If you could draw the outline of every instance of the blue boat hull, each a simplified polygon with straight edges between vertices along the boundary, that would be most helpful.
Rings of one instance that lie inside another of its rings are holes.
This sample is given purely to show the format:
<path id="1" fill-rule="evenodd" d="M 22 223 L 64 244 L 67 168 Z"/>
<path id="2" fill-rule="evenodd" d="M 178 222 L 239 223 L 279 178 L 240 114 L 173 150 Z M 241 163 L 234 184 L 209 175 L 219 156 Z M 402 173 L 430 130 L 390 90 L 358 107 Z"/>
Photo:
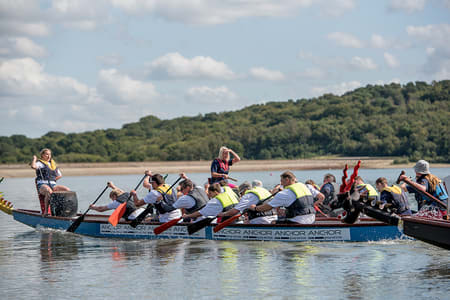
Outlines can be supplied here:
<path id="1" fill-rule="evenodd" d="M 289 241 L 293 242 L 306 241 L 338 241 L 361 242 L 398 239 L 404 237 L 397 227 L 370 219 L 366 219 L 354 224 L 345 224 L 334 218 L 318 220 L 314 224 L 308 225 L 262 225 L 240 224 L 231 225 L 216 233 L 213 232 L 214 225 L 208 226 L 190 236 L 187 231 L 187 224 L 179 224 L 170 228 L 158 236 L 153 233 L 154 228 L 158 227 L 162 223 L 154 222 L 144 223 L 133 228 L 126 222 L 121 222 L 115 227 L 108 223 L 106 215 L 87 215 L 85 219 L 76 230 L 77 234 L 95 237 L 129 239 L 192 239 L 266 241 Z M 15 220 L 34 228 L 46 228 L 62 230 L 66 230 L 76 218 L 54 217 L 42 218 L 38 211 L 15 209 L 12 213 Z"/>

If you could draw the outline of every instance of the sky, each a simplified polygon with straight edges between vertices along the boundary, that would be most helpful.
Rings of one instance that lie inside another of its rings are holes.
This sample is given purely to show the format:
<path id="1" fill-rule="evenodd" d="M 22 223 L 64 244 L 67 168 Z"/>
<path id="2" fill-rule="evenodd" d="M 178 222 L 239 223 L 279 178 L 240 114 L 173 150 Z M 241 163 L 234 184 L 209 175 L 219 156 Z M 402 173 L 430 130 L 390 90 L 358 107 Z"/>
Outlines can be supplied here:
<path id="1" fill-rule="evenodd" d="M 235 110 L 254 104 L 317 97 L 327 92 L 338 95 L 368 85 L 422 81 L 429 82 L 450 79 L 450 0 L 208 0 L 0 0 L 0 136 L 19 134 L 32 138 L 40 137 L 50 131 L 73 133 L 120 127 L 149 115 L 164 119 Z"/>

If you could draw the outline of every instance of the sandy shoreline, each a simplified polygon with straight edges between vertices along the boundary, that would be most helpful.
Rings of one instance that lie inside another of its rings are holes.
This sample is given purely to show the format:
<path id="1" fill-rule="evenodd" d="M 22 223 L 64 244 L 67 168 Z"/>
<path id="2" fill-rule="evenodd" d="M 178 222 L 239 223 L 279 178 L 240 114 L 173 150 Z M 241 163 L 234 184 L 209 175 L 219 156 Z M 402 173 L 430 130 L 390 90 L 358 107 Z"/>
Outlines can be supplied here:
<path id="1" fill-rule="evenodd" d="M 191 173 L 196 173 L 209 172 L 210 168 L 210 161 L 171 161 L 169 162 L 129 162 L 107 163 L 63 163 L 59 164 L 64 176 L 109 175 L 142 174 L 148 169 L 155 173 L 178 173 L 182 172 Z M 393 164 L 393 159 L 383 159 L 363 157 L 359 158 L 349 157 L 345 158 L 308 159 L 294 160 L 244 160 L 232 167 L 232 172 L 247 171 L 273 171 L 296 170 L 331 169 L 342 169 L 347 163 L 351 169 L 360 158 L 362 162 L 361 167 L 367 169 L 394 168 L 412 168 L 415 163 L 405 164 Z M 26 164 L 6 164 L 0 166 L 0 177 L 35 177 L 35 172 Z M 433 164 L 432 168 L 446 167 L 450 167 L 450 164 Z"/>

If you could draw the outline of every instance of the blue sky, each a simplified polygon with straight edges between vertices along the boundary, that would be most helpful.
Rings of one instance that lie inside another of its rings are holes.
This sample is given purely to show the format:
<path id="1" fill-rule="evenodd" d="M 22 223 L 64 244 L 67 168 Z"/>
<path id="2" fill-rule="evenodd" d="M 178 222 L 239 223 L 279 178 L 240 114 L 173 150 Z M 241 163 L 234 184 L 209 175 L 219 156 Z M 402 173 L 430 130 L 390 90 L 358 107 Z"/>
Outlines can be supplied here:
<path id="1" fill-rule="evenodd" d="M 331 0 L 136 0 L 132 1 L 108 0 L 0 0 L 0 136 L 23 134 L 29 137 L 38 137 L 50 131 L 79 132 L 111 128 L 117 128 L 151 114 L 163 119 L 240 109 L 251 104 L 316 97 L 326 93 L 340 94 L 370 84 L 401 83 L 450 79 L 450 0 L 389 0 L 381 1 Z"/>

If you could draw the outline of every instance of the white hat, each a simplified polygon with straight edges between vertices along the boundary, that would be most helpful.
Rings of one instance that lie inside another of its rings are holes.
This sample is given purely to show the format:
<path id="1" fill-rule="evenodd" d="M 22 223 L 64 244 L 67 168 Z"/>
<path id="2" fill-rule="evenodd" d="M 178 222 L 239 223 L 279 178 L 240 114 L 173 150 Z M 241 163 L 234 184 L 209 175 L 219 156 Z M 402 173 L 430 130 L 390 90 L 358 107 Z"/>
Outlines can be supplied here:
<path id="1" fill-rule="evenodd" d="M 427 161 L 423 160 L 419 160 L 414 167 L 415 172 L 421 174 L 430 174 L 429 167 L 429 163 Z"/>
<path id="2" fill-rule="evenodd" d="M 252 187 L 263 187 L 263 183 L 259 180 L 256 179 L 252 181 Z"/>

